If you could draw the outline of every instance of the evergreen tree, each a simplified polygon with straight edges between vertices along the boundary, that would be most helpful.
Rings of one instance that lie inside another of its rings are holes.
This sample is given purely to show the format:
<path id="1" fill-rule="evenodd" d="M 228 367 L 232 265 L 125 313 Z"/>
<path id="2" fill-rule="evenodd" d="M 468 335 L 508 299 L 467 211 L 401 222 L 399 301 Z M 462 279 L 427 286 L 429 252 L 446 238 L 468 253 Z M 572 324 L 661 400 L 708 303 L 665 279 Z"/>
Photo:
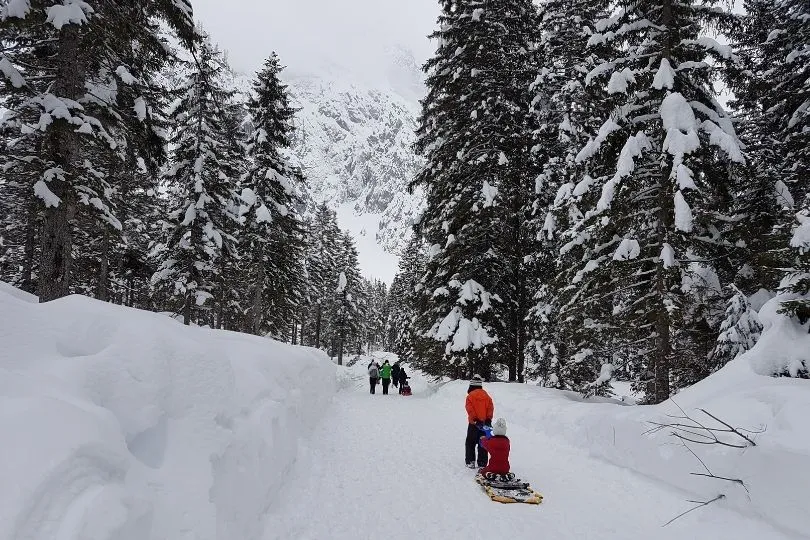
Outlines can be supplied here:
<path id="1" fill-rule="evenodd" d="M 322 318 L 324 340 L 330 352 L 330 356 L 337 356 L 340 363 L 344 353 L 362 354 L 365 343 L 364 337 L 367 333 L 365 317 L 363 306 L 367 304 L 367 292 L 360 274 L 357 251 L 350 233 L 343 232 L 339 235 L 337 255 L 337 272 L 334 280 L 331 284 L 329 295 L 324 298 L 324 312 L 326 316 Z"/>
<path id="2" fill-rule="evenodd" d="M 111 207 L 110 195 L 113 191 L 110 176 L 111 153 L 122 157 L 121 137 L 128 142 L 132 118 L 139 118 L 148 106 L 145 97 L 140 100 L 132 114 L 117 110 L 117 83 L 130 79 L 133 49 L 139 54 L 135 65 L 154 67 L 167 58 L 170 52 L 159 36 L 160 24 L 166 23 L 178 31 L 184 43 L 190 43 L 194 34 L 190 4 L 185 0 L 142 0 L 125 4 L 106 2 L 82 2 L 66 6 L 54 0 L 37 0 L 30 2 L 7 2 L 0 6 L 0 38 L 6 46 L 0 54 L 2 78 L 8 91 L 14 95 L 12 126 L 32 142 L 19 146 L 20 152 L 11 163 L 30 170 L 25 176 L 35 180 L 32 189 L 43 205 L 38 287 L 40 302 L 64 296 L 70 291 L 76 218 L 80 212 L 88 212 L 118 230 L 121 226 Z"/>
<path id="3" fill-rule="evenodd" d="M 595 23 L 603 17 L 604 5 L 588 0 L 553 0 L 542 4 L 540 16 L 542 40 L 540 46 L 541 67 L 533 87 L 536 93 L 533 105 L 538 125 L 535 135 L 534 159 L 541 165 L 541 172 L 536 180 L 533 216 L 530 226 L 536 240 L 531 260 L 535 278 L 532 284 L 534 306 L 529 314 L 533 332 L 527 353 L 532 361 L 532 373 L 541 377 L 546 386 L 579 391 L 599 375 L 599 366 L 587 361 L 590 356 L 575 353 L 588 347 L 586 319 L 570 289 L 571 269 L 577 265 L 583 254 L 580 245 L 568 243 L 573 229 L 584 217 L 584 212 L 596 202 L 591 186 L 595 170 L 575 158 L 588 141 L 597 135 L 600 125 L 591 110 L 591 102 L 609 105 L 609 97 L 604 89 L 586 84 L 586 76 L 597 64 L 605 46 L 588 46 L 588 40 L 595 32 Z"/>
<path id="4" fill-rule="evenodd" d="M 203 36 L 198 46 L 194 64 L 180 90 L 180 96 L 171 114 L 174 127 L 171 143 L 174 148 L 170 169 L 166 176 L 171 196 L 171 207 L 165 227 L 165 238 L 156 251 L 160 265 L 152 281 L 169 288 L 183 314 L 184 324 L 200 319 L 199 309 L 213 296 L 220 268 L 218 261 L 236 240 L 227 232 L 233 227 L 230 222 L 238 218 L 234 190 L 238 175 L 238 167 L 242 157 L 242 149 L 227 127 L 234 121 L 227 118 L 234 110 L 229 107 L 235 91 L 224 86 L 224 78 L 228 69 L 222 54 Z"/>
<path id="5" fill-rule="evenodd" d="M 581 189 L 602 188 L 598 202 L 571 231 L 570 244 L 584 253 L 571 278 L 569 292 L 585 315 L 586 347 L 572 352 L 580 356 L 587 352 L 596 366 L 623 361 L 633 373 L 636 390 L 645 392 L 648 403 L 667 400 L 673 388 L 673 372 L 688 371 L 693 363 L 704 365 L 691 345 L 707 333 L 698 329 L 685 302 L 690 291 L 682 289 L 683 276 L 713 271 L 709 263 L 716 254 L 713 247 L 725 243 L 717 224 L 725 218 L 715 209 L 727 177 L 727 162 L 745 162 L 729 117 L 714 98 L 712 85 L 727 64 L 737 59 L 731 50 L 704 33 L 706 27 L 729 28 L 735 18 L 710 2 L 712 9 L 706 9 L 706 3 L 645 0 L 629 5 L 597 22 L 589 43 L 609 51 L 585 77 L 586 85 L 602 85 L 617 105 L 606 111 L 603 103 L 591 102 L 589 110 L 603 122 L 596 136 L 578 153 L 576 161 L 587 164 L 598 176 Z M 682 373 L 676 379 L 690 377 Z"/>
<path id="6" fill-rule="evenodd" d="M 785 268 L 791 267 L 793 262 L 789 242 L 795 212 L 792 191 L 797 192 L 799 182 L 790 172 L 790 159 L 780 141 L 779 133 L 785 123 L 784 115 L 774 114 L 774 103 L 781 98 L 774 90 L 773 67 L 782 64 L 787 56 L 785 51 L 771 43 L 779 11 L 774 9 L 774 3 L 768 0 L 747 0 L 741 30 L 735 34 L 735 45 L 741 52 L 741 62 L 731 73 L 729 83 L 734 92 L 736 100 L 733 104 L 738 116 L 736 124 L 740 126 L 740 136 L 745 142 L 748 161 L 746 167 L 736 166 L 731 170 L 731 186 L 735 220 L 731 222 L 728 234 L 735 244 L 727 259 L 731 265 L 731 275 L 723 277 L 732 281 L 745 293 L 750 295 L 762 288 L 772 292 L 777 289 Z"/>
<path id="7" fill-rule="evenodd" d="M 388 350 L 387 332 L 387 324 L 389 312 L 388 293 L 388 288 L 385 283 L 377 279 L 371 280 L 363 278 L 363 287 L 367 292 L 366 304 L 362 307 L 360 312 L 364 314 L 366 321 L 366 335 L 363 340 L 368 344 L 369 351 Z"/>
<path id="8" fill-rule="evenodd" d="M 495 374 L 500 360 L 509 368 L 510 379 L 522 374 L 522 350 L 526 334 L 524 319 L 529 304 L 526 295 L 527 215 L 528 197 L 533 181 L 529 152 L 531 145 L 530 84 L 534 77 L 534 53 L 535 9 L 530 1 L 510 0 L 460 2 L 445 0 L 441 1 L 440 29 L 432 35 L 439 43 L 436 55 L 426 63 L 428 94 L 424 101 L 416 146 L 428 162 L 413 184 L 426 190 L 428 206 L 418 230 L 430 247 L 422 291 L 425 296 L 425 309 L 419 311 L 418 329 L 444 345 L 444 353 L 424 366 L 431 374 L 465 377 L 477 372 L 487 378 Z"/>
<path id="9" fill-rule="evenodd" d="M 760 10 L 769 8 L 770 31 L 765 40 L 760 42 L 758 52 L 762 57 L 763 77 L 768 83 L 762 86 L 761 97 L 766 116 L 773 122 L 772 137 L 781 157 L 778 173 L 779 177 L 792 193 L 791 199 L 797 203 L 797 224 L 789 241 L 795 255 L 786 290 L 796 296 L 783 304 L 785 312 L 796 317 L 803 323 L 810 320 L 810 181 L 810 64 L 810 4 L 801 0 L 775 0 L 770 7 L 760 6 Z"/>
<path id="10" fill-rule="evenodd" d="M 436 342 L 431 339 L 425 339 L 418 331 L 415 326 L 419 308 L 416 300 L 424 297 L 418 293 L 422 286 L 420 282 L 425 269 L 426 259 L 424 243 L 418 235 L 414 235 L 410 240 L 400 259 L 398 270 L 391 287 L 389 296 L 390 310 L 388 322 L 389 339 L 391 350 L 397 354 L 401 360 L 415 366 L 421 366 L 423 357 L 419 355 L 417 351 L 425 351 L 431 346 L 438 348 Z M 437 354 L 442 354 L 440 349 Z"/>
<path id="11" fill-rule="evenodd" d="M 726 317 L 721 326 L 715 349 L 711 352 L 712 371 L 716 370 L 753 347 L 759 338 L 762 330 L 762 326 L 756 313 L 752 308 L 748 299 L 742 291 L 735 286 L 730 285 L 733 294 L 725 312 Z"/>
<path id="12" fill-rule="evenodd" d="M 322 203 L 317 209 L 310 230 L 306 263 L 309 282 L 309 302 L 304 330 L 309 339 L 308 344 L 317 348 L 331 345 L 327 336 L 333 323 L 331 305 L 335 286 L 341 268 L 339 254 L 340 245 L 339 241 L 340 233 L 335 213 Z"/>
<path id="13" fill-rule="evenodd" d="M 0 155 L 4 156 L 5 163 L 0 162 L 0 279 L 32 294 L 36 293 L 37 260 L 42 212 L 40 201 L 36 196 L 33 188 L 38 178 L 38 166 L 25 159 L 37 153 L 30 138 L 20 139 L 14 136 L 16 130 L 0 125 Z"/>
<path id="14" fill-rule="evenodd" d="M 258 335 L 266 324 L 273 335 L 282 335 L 284 326 L 297 319 L 296 313 L 304 295 L 302 277 L 304 230 L 298 213 L 301 203 L 302 175 L 288 164 L 282 153 L 289 146 L 293 129 L 292 122 L 295 111 L 290 107 L 287 89 L 280 79 L 282 66 L 274 53 L 265 63 L 253 84 L 253 91 L 247 107 L 254 127 L 248 147 L 251 169 L 243 184 L 242 199 L 245 204 L 244 214 L 245 226 L 242 236 L 242 246 L 251 274 L 249 281 L 253 290 L 250 330 Z"/>

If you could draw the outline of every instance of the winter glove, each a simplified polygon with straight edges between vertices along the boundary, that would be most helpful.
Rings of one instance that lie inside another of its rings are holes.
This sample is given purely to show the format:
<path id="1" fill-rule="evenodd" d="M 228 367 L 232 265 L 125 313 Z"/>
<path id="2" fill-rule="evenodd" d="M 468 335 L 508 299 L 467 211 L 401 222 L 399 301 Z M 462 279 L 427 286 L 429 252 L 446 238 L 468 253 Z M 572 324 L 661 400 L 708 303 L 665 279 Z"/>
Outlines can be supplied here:
<path id="1" fill-rule="evenodd" d="M 492 424 L 492 419 L 487 419 L 484 421 L 484 425 L 489 426 L 493 425 Z"/>

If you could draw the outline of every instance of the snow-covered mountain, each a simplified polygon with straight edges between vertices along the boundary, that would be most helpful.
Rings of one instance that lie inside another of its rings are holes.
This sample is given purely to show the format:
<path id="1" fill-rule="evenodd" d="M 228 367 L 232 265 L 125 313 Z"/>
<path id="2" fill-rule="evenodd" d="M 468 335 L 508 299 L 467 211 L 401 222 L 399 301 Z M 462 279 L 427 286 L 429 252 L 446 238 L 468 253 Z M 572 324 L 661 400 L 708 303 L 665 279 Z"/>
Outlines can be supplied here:
<path id="1" fill-rule="evenodd" d="M 300 109 L 296 117 L 297 130 L 293 153 L 307 175 L 313 200 L 338 208 L 351 203 L 353 213 L 358 216 L 379 215 L 377 241 L 386 251 L 397 252 L 407 240 L 413 219 L 421 208 L 422 194 L 408 194 L 406 188 L 420 166 L 420 158 L 413 152 L 414 134 L 419 107 L 418 101 L 424 91 L 420 72 L 411 54 L 403 49 L 393 49 L 387 54 L 388 63 L 377 80 L 352 76 L 337 68 L 329 69 L 317 75 L 291 75 L 288 80 L 295 107 Z"/>
<path id="2" fill-rule="evenodd" d="M 401 47 L 386 51 L 384 65 L 372 76 L 358 74 L 334 65 L 325 66 L 315 74 L 295 72 L 294 68 L 287 69 L 286 78 L 294 106 L 299 109 L 295 121 L 297 129 L 292 150 L 293 160 L 300 165 L 307 177 L 312 199 L 315 203 L 325 202 L 337 211 L 342 227 L 351 230 L 358 239 L 361 261 L 386 259 L 381 267 L 364 269 L 367 273 L 390 281 L 396 266 L 396 255 L 408 240 L 414 220 L 422 210 L 423 198 L 421 193 L 408 194 L 406 187 L 420 167 L 420 159 L 413 150 L 416 122 L 424 87 L 421 73 L 412 54 Z M 249 75 L 239 83 L 246 90 L 249 86 Z"/>
<path id="3" fill-rule="evenodd" d="M 390 89 L 318 76 L 293 77 L 289 82 L 295 106 L 300 109 L 296 117 L 296 133 L 293 151 L 308 179 L 313 200 L 336 206 L 352 202 L 357 214 L 384 214 L 393 204 L 399 216 L 380 232 L 380 241 L 387 249 L 396 250 L 400 236 L 396 230 L 409 216 L 415 205 L 412 197 L 405 193 L 405 188 L 419 167 L 419 160 L 412 149 L 417 105 Z"/>

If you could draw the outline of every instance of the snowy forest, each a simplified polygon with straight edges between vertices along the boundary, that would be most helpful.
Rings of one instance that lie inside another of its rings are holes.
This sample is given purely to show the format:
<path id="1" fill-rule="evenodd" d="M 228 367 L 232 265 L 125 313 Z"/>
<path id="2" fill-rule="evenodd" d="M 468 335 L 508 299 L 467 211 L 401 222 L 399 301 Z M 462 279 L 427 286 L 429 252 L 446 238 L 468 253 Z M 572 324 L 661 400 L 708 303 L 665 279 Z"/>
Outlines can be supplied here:
<path id="1" fill-rule="evenodd" d="M 284 66 L 273 52 L 255 77 L 250 95 L 238 92 L 226 57 L 193 20 L 191 3 L 180 0 L 146 1 L 130 3 L 36 2 L 10 0 L 0 3 L 0 71 L 3 75 L 0 111 L 7 109 L 0 130 L 1 163 L 0 174 L 0 279 L 36 295 L 44 302 L 75 293 L 128 306 L 169 313 L 186 323 L 262 335 L 325 349 L 336 355 L 341 343 L 346 353 L 383 348 L 386 339 L 387 287 L 382 282 L 361 277 L 353 238 L 339 228 L 333 211 L 308 199 L 305 176 L 287 158 L 295 112 L 280 76 Z"/>
<path id="2" fill-rule="evenodd" d="M 426 193 L 426 205 L 391 286 L 361 276 L 353 237 L 338 226 L 334 212 L 307 197 L 307 176 L 287 157 L 296 113 L 282 78 L 283 62 L 270 51 L 247 96 L 237 90 L 226 56 L 195 22 L 190 0 L 81 1 L 1 0 L 0 9 L 0 195 L 0 279 L 48 301 L 76 293 L 128 306 L 168 313 L 186 323 L 245 332 L 325 349 L 332 355 L 386 349 L 434 377 L 503 379 L 598 395 L 610 393 L 610 379 L 630 381 L 646 403 L 658 403 L 711 374 L 754 345 L 762 328 L 755 311 L 778 293 L 785 295 L 783 310 L 804 324 L 810 317 L 810 9 L 806 0 L 745 0 L 740 13 L 723 0 L 543 0 L 440 0 L 434 55 L 424 66 L 427 88 L 414 147 L 426 165 L 408 184 Z M 772 374 L 808 378 L 807 366 L 786 365 Z"/>
<path id="3" fill-rule="evenodd" d="M 744 13 L 734 12 L 730 2 L 710 0 L 609 2 L 598 0 L 546 0 L 458 1 L 442 0 L 434 56 L 425 66 L 429 94 L 424 98 L 417 145 L 427 164 L 411 185 L 425 188 L 428 205 L 392 290 L 398 329 L 396 352 L 428 372 L 458 378 L 475 373 L 521 381 L 532 377 L 546 386 L 596 395 L 609 393 L 611 378 L 630 381 L 646 403 L 658 403 L 712 373 L 755 344 L 761 329 L 755 310 L 780 291 L 786 296 L 782 309 L 804 323 L 810 318 L 810 5 L 804 0 L 744 0 Z M 779 367 L 772 375 L 808 377 L 807 365 Z"/>

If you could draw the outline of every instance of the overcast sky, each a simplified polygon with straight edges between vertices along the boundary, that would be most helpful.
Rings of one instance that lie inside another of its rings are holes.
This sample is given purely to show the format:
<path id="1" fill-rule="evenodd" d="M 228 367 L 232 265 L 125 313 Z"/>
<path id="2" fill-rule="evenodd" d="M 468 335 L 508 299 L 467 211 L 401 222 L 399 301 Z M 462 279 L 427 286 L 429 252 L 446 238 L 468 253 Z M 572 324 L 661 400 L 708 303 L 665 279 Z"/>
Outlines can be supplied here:
<path id="1" fill-rule="evenodd" d="M 439 11 L 438 0 L 192 0 L 196 18 L 229 55 L 230 62 L 237 71 L 247 73 L 255 71 L 270 52 L 276 50 L 292 72 L 319 72 L 324 61 L 336 63 L 358 72 L 367 73 L 379 68 L 380 58 L 386 47 L 401 45 L 411 49 L 420 65 L 433 51 L 426 36 L 433 30 Z"/>

